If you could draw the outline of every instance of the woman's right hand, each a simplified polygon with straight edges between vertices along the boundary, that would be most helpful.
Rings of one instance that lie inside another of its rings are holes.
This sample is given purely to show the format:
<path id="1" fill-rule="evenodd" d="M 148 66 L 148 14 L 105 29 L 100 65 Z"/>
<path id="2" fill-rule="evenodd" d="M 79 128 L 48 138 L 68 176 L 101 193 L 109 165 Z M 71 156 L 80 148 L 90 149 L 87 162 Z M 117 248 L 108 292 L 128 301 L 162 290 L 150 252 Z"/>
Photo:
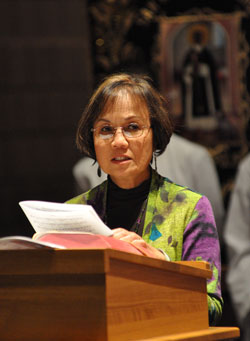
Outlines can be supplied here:
<path id="1" fill-rule="evenodd" d="M 138 249 L 145 255 L 151 257 L 159 259 L 166 260 L 165 255 L 159 250 L 144 241 L 141 236 L 140 236 L 134 232 L 129 231 L 123 228 L 116 228 L 112 230 L 113 232 L 113 236 L 114 238 L 128 242 L 135 246 Z"/>

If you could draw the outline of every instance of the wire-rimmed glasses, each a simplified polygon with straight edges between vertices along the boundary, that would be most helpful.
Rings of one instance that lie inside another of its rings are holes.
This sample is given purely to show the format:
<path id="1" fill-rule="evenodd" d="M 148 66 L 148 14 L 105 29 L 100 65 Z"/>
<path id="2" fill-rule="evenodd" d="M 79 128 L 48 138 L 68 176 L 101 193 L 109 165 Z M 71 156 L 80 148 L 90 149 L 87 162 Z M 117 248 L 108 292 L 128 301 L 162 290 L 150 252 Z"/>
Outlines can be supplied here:
<path id="1" fill-rule="evenodd" d="M 125 138 L 138 138 L 142 135 L 145 130 L 148 130 L 152 127 L 138 124 L 139 123 L 130 123 L 124 126 L 114 127 L 113 126 L 108 124 L 99 126 L 90 130 L 95 134 L 96 138 L 97 137 L 105 140 L 112 139 L 116 133 L 119 128 Z"/>

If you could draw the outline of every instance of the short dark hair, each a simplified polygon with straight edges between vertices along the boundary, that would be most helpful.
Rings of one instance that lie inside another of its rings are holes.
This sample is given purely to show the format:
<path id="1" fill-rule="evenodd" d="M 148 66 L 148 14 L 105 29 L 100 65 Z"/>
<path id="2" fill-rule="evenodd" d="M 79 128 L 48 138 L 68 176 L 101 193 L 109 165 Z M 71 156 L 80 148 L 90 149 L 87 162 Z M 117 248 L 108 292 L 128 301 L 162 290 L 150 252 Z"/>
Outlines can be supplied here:
<path id="1" fill-rule="evenodd" d="M 123 92 L 129 95 L 132 99 L 141 101 L 145 103 L 149 113 L 151 125 L 153 132 L 153 148 L 156 155 L 162 154 L 168 144 L 173 131 L 173 126 L 167 108 L 167 103 L 164 97 L 156 90 L 152 84 L 152 81 L 149 77 L 142 75 L 122 73 L 123 74 L 115 74 L 105 78 L 93 94 L 88 103 L 80 119 L 77 130 L 76 139 L 76 143 L 79 150 L 84 154 L 96 160 L 96 159 L 92 129 L 96 120 L 103 112 L 106 105 L 114 103 L 117 97 L 117 95 Z"/>

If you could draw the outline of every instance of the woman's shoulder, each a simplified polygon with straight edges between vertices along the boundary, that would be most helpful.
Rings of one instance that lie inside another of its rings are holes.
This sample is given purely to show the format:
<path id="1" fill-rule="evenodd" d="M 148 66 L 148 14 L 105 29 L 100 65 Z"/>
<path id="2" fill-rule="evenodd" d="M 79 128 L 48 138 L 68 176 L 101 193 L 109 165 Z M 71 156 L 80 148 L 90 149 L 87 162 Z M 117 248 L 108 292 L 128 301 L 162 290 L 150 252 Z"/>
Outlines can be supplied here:
<path id="1" fill-rule="evenodd" d="M 188 191 L 187 192 L 191 195 L 198 196 L 202 196 L 202 194 L 184 185 L 179 185 L 181 184 L 176 183 L 169 178 L 165 176 L 160 175 L 160 174 L 153 170 L 153 179 L 155 183 L 158 183 L 160 188 L 166 188 L 174 192 Z"/>
<path id="2" fill-rule="evenodd" d="M 184 201 L 185 199 L 189 199 L 189 201 L 196 202 L 198 202 L 204 195 L 185 186 L 178 184 L 174 182 L 170 179 L 166 177 L 162 176 L 157 173 L 155 175 L 156 179 L 157 177 L 156 183 L 157 181 L 159 185 L 158 189 L 160 193 L 161 197 L 166 197 L 167 194 L 168 200 L 169 201 Z"/>
<path id="3" fill-rule="evenodd" d="M 93 188 L 89 190 L 88 191 L 74 197 L 67 201 L 65 202 L 68 204 L 88 204 L 86 203 L 90 200 L 93 200 L 97 195 L 99 196 L 100 194 L 105 192 L 105 191 L 107 180 L 105 180 L 105 181 Z"/>
<path id="4" fill-rule="evenodd" d="M 86 204 L 86 202 L 85 195 L 89 192 L 85 192 L 70 199 L 65 202 L 67 204 Z"/>
<path id="5" fill-rule="evenodd" d="M 150 196 L 150 208 L 153 208 L 152 212 L 157 212 L 163 216 L 168 217 L 168 219 L 176 219 L 176 215 L 181 218 L 186 217 L 182 222 L 180 220 L 180 227 L 183 222 L 186 227 L 186 222 L 193 218 L 198 216 L 202 212 L 206 214 L 204 216 L 212 214 L 212 210 L 210 202 L 206 196 L 201 194 L 186 187 L 175 183 L 169 179 L 165 177 L 160 176 L 158 179 L 158 187 L 157 192 L 151 191 Z M 157 211 L 155 208 L 156 205 Z"/>

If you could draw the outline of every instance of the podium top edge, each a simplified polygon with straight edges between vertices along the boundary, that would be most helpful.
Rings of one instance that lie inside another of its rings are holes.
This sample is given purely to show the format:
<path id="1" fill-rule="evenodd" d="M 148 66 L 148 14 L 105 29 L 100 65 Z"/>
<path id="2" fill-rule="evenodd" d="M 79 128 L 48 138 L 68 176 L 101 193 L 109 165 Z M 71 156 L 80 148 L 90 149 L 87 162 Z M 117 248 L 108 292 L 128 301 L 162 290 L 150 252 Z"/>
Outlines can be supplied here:
<path id="1" fill-rule="evenodd" d="M 95 274 L 109 273 L 111 262 L 120 262 L 121 266 L 125 263 L 129 265 L 145 266 L 164 271 L 170 271 L 205 278 L 210 278 L 212 274 L 209 263 L 198 261 L 179 261 L 175 262 L 156 259 L 112 249 L 64 249 L 60 250 L 50 249 L 28 249 L 24 250 L 0 250 L 0 271 L 1 275 L 16 274 L 71 274 L 97 273 Z"/>

